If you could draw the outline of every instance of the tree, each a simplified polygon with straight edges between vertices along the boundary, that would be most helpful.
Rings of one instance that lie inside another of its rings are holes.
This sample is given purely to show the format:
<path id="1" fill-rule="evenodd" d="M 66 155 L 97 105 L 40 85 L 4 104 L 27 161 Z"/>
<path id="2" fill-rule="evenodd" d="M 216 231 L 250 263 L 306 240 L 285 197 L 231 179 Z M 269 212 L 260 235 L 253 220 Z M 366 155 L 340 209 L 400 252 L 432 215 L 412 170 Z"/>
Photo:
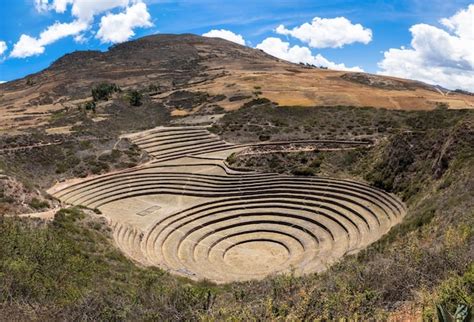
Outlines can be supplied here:
<path id="1" fill-rule="evenodd" d="M 107 101 L 112 93 L 121 91 L 120 90 L 120 88 L 115 84 L 106 83 L 102 83 L 92 88 L 91 93 L 92 91 L 92 96 L 94 101 L 104 100 Z"/>
<path id="2" fill-rule="evenodd" d="M 128 101 L 131 106 L 139 106 L 143 103 L 141 102 L 142 98 L 142 94 L 139 91 L 135 90 L 132 90 L 128 92 L 127 96 L 126 96 Z"/>
<path id="3" fill-rule="evenodd" d="M 93 101 L 89 101 L 85 103 L 84 107 L 86 111 L 91 111 L 91 109 L 94 113 L 96 110 L 96 103 Z"/>

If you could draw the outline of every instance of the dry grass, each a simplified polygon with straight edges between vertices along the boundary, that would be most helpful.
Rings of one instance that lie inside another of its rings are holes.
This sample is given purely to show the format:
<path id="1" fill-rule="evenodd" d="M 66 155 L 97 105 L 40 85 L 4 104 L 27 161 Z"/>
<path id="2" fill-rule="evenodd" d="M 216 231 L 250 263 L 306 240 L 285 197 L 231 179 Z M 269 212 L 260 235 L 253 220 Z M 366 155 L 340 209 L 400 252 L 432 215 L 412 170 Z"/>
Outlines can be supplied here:
<path id="1" fill-rule="evenodd" d="M 212 94 L 224 94 L 229 97 L 236 94 L 244 94 L 251 95 L 255 87 L 261 87 L 262 96 L 283 106 L 336 106 L 340 105 L 353 106 L 365 106 L 380 107 L 390 109 L 423 110 L 435 108 L 437 103 L 448 103 L 450 108 L 474 108 L 474 97 L 452 93 L 443 93 L 423 88 L 418 88 L 414 90 L 388 90 L 360 84 L 339 78 L 346 72 L 328 70 L 310 69 L 294 66 L 291 73 L 277 65 L 275 69 L 258 71 L 250 71 L 236 68 L 229 70 L 230 74 L 196 89 L 206 91 Z M 221 105 L 229 111 L 240 107 L 239 102 L 227 102 Z M 412 85 L 413 81 L 401 80 L 403 82 Z"/>

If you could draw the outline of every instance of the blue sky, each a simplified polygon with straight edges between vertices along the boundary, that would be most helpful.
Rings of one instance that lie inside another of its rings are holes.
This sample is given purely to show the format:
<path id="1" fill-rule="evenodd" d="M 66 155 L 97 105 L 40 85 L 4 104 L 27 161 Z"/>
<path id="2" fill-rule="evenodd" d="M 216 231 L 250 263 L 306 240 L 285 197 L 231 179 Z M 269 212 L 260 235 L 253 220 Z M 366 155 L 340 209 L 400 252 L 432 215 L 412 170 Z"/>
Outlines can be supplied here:
<path id="1" fill-rule="evenodd" d="M 439 1 L 406 0 L 402 1 L 324 1 L 304 0 L 258 1 L 190 0 L 184 1 L 152 0 L 0 0 L 0 42 L 4 42 L 7 48 L 0 58 L 0 81 L 10 81 L 41 70 L 66 53 L 76 50 L 106 50 L 112 43 L 156 33 L 187 33 L 204 34 L 212 30 L 226 30 L 241 36 L 248 46 L 261 48 L 282 58 L 294 61 L 314 62 L 337 69 L 344 68 L 418 79 L 448 87 L 474 90 L 474 83 L 468 79 L 474 78 L 474 32 L 472 28 L 474 13 L 472 2 L 459 0 Z M 81 32 L 71 32 L 72 35 L 47 40 L 41 53 L 35 49 L 19 49 L 12 55 L 13 50 L 23 34 L 38 40 L 41 33 L 54 24 L 61 23 L 54 31 L 61 34 L 61 29 L 74 22 L 81 23 L 73 26 Z M 141 13 L 142 21 L 128 20 L 133 36 L 113 35 L 114 21 L 127 18 L 127 10 L 144 1 Z M 341 31 L 348 37 L 330 40 L 331 35 L 316 36 L 325 25 L 332 25 L 336 18 L 344 18 L 348 29 Z M 443 48 L 438 48 L 440 34 L 453 51 L 443 54 Z M 310 26 L 315 17 L 323 18 L 309 30 L 297 29 L 304 24 Z M 86 8 L 93 2 L 104 2 L 104 8 Z M 347 36 L 355 30 L 365 34 L 361 36 Z M 283 24 L 285 32 L 276 33 L 276 28 Z M 109 29 L 105 25 L 104 16 L 109 16 Z M 325 41 L 339 45 L 324 45 Z M 270 37 L 274 40 L 262 43 Z M 82 9 L 82 13 L 73 12 Z"/>

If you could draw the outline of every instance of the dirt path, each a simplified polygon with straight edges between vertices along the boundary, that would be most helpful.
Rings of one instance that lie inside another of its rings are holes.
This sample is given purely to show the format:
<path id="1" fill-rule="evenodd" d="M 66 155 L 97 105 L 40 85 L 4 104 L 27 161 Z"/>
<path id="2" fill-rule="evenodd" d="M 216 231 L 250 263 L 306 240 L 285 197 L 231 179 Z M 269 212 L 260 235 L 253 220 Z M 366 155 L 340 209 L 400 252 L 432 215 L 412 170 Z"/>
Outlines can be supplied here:
<path id="1" fill-rule="evenodd" d="M 57 145 L 64 143 L 64 141 L 62 141 L 58 142 L 42 143 L 38 144 L 25 146 L 9 148 L 4 148 L 0 149 L 0 153 L 5 152 L 9 152 L 21 150 L 38 148 L 46 146 Z"/>
<path id="2" fill-rule="evenodd" d="M 308 152 L 317 150 L 320 151 L 339 151 L 354 150 L 360 148 L 358 147 L 334 148 L 327 148 L 307 147 L 303 147 L 301 148 L 289 149 L 271 150 L 248 152 L 242 151 L 244 152 L 242 152 L 238 154 L 242 156 L 249 155 L 260 155 L 276 153 L 289 153 Z"/>

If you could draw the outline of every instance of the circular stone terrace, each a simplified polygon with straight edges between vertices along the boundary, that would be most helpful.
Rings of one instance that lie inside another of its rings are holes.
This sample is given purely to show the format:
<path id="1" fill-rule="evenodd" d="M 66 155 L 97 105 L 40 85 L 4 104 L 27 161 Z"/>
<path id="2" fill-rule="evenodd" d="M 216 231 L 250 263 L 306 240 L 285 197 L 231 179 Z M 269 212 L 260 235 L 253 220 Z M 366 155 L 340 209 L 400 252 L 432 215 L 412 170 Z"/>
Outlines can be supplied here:
<path id="1" fill-rule="evenodd" d="M 197 280 L 206 279 L 219 283 L 263 278 L 271 274 L 289 272 L 299 275 L 321 271 L 345 255 L 356 252 L 378 239 L 402 219 L 406 212 L 405 205 L 393 195 L 360 182 L 322 177 L 297 177 L 267 173 L 235 171 L 225 164 L 226 157 L 254 145 L 233 145 L 208 132 L 204 127 L 162 127 L 126 136 L 153 157 L 150 162 L 134 168 L 85 179 L 61 183 L 50 189 L 50 193 L 65 203 L 99 209 L 109 220 L 114 232 L 114 239 L 123 252 L 142 265 L 157 266 L 171 272 Z M 305 143 L 336 143 L 348 146 L 358 146 L 368 143 L 353 141 L 306 141 Z M 271 144 L 287 144 L 290 142 L 272 142 Z"/>

